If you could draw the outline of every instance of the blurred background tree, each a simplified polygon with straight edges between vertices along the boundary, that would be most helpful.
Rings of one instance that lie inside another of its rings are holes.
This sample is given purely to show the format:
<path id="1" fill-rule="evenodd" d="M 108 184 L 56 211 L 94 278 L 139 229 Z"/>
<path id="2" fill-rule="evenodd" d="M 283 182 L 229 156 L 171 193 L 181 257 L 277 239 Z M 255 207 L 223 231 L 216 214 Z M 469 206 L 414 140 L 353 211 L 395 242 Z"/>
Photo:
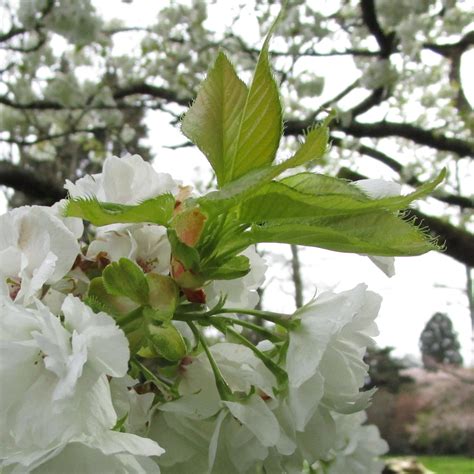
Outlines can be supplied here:
<path id="1" fill-rule="evenodd" d="M 99 3 L 91 0 L 4 0 L 1 7 L 0 128 L 1 132 L 0 183 L 14 191 L 6 193 L 11 206 L 34 202 L 49 203 L 64 195 L 61 183 L 95 170 L 106 153 L 139 153 L 151 159 L 150 149 L 144 145 L 151 111 L 161 111 L 174 125 L 196 94 L 196 88 L 220 47 L 226 51 L 244 74 L 254 66 L 262 37 L 280 7 L 279 1 L 246 1 L 230 6 L 228 2 L 195 0 L 164 2 L 151 20 L 145 10 L 146 24 L 130 25 L 99 14 Z M 272 45 L 272 53 L 286 111 L 286 141 L 290 147 L 329 107 L 337 109 L 339 117 L 332 130 L 333 149 L 325 165 L 336 173 L 341 166 L 374 178 L 383 173 L 407 185 L 417 185 L 433 176 L 442 167 L 447 165 L 451 176 L 435 196 L 440 205 L 429 212 L 412 211 L 447 243 L 447 254 L 468 265 L 474 266 L 474 238 L 468 224 L 473 208 L 473 110 L 467 99 L 461 74 L 467 51 L 474 44 L 473 13 L 469 1 L 439 0 L 345 0 L 326 2 L 292 0 Z M 238 22 L 256 20 L 261 30 L 253 39 Z M 125 34 L 129 44 L 126 54 L 118 45 Z M 334 81 L 342 86 L 328 97 Z"/>
<path id="2" fill-rule="evenodd" d="M 460 353 L 460 346 L 456 332 L 453 329 L 452 323 L 448 316 L 442 313 L 435 313 L 427 323 L 420 336 L 419 344 L 424 366 L 427 370 L 435 370 L 438 364 L 445 364 L 455 366 L 462 366 L 463 359 Z"/>
<path id="3" fill-rule="evenodd" d="M 393 356 L 392 352 L 395 348 L 391 347 L 378 348 L 380 347 L 369 347 L 364 358 L 364 362 L 369 366 L 368 371 L 369 377 L 364 387 L 366 389 L 371 389 L 375 387 L 382 388 L 391 393 L 398 393 L 402 385 L 413 382 L 413 379 L 403 374 L 403 370 L 407 368 L 403 362 L 397 358 Z"/>

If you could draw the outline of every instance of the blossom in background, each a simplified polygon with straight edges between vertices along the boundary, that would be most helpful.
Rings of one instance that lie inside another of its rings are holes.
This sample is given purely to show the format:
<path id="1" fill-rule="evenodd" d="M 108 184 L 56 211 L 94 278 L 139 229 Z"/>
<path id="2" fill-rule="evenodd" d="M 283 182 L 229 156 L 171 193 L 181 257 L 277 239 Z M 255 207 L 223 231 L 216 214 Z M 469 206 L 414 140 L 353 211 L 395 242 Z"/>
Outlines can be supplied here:
<path id="1" fill-rule="evenodd" d="M 96 197 L 100 201 L 130 205 L 167 193 L 176 193 L 178 189 L 177 184 L 169 174 L 156 172 L 150 163 L 145 162 L 139 155 L 128 155 L 121 158 L 110 156 L 105 159 L 102 173 L 91 175 L 87 175 L 73 183 L 67 179 L 65 186 L 71 197 L 76 198 Z"/>
<path id="2" fill-rule="evenodd" d="M 51 284 L 57 282 L 68 273 L 80 251 L 77 235 L 82 230 L 75 227 L 75 234 L 66 226 L 65 221 L 59 218 L 51 208 L 39 206 L 17 208 L 0 217 L 0 260 L 2 264 L 0 268 L 0 279 L 4 282 L 8 279 L 11 286 L 11 295 L 14 300 L 25 305 L 30 304 L 34 296 L 38 294 L 44 284 Z"/>

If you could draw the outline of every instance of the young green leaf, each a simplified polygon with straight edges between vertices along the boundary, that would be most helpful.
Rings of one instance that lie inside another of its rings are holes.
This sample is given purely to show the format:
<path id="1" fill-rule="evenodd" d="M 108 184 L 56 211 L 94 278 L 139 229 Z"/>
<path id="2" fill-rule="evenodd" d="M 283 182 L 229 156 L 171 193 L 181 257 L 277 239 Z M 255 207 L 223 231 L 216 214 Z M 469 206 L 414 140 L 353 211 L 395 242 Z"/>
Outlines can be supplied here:
<path id="1" fill-rule="evenodd" d="M 235 154 L 236 139 L 243 109 L 248 93 L 247 87 L 238 77 L 233 67 L 225 55 L 221 52 L 201 85 L 195 102 L 185 115 L 182 124 L 182 131 L 205 155 L 213 168 L 217 178 L 218 185 L 222 186 L 225 181 L 225 170 L 231 166 L 231 162 Z"/>
<path id="2" fill-rule="evenodd" d="M 208 267 L 204 268 L 202 272 L 206 279 L 215 280 L 229 280 L 242 277 L 246 275 L 250 271 L 250 267 L 249 260 L 246 256 L 240 255 L 233 257 L 221 266 L 214 267 Z"/>
<path id="3" fill-rule="evenodd" d="M 226 169 L 226 182 L 230 182 L 254 169 L 270 165 L 275 157 L 283 131 L 282 112 L 278 88 L 270 68 L 268 56 L 269 43 L 274 26 L 266 38 L 258 59 L 257 65 L 240 120 L 234 155 L 230 162 L 230 167 Z"/>
<path id="4" fill-rule="evenodd" d="M 325 120 L 321 124 L 314 127 L 307 133 L 304 142 L 293 156 L 279 165 L 280 169 L 279 174 L 284 170 L 304 165 L 311 161 L 317 160 L 324 156 L 327 150 L 329 137 L 329 124 L 335 118 L 335 113 L 331 112 Z"/>
<path id="5" fill-rule="evenodd" d="M 227 57 L 221 51 L 200 88 L 196 100 L 185 116 L 182 123 L 182 131 L 206 156 L 214 170 L 220 187 L 246 174 L 252 170 L 270 165 L 275 158 L 282 133 L 282 110 L 277 86 L 271 72 L 268 57 L 268 48 L 273 26 L 266 39 L 259 57 L 251 84 L 249 88 L 239 79 Z"/>
<path id="6" fill-rule="evenodd" d="M 167 235 L 171 246 L 173 256 L 177 259 L 184 265 L 185 269 L 191 270 L 198 271 L 200 266 L 200 257 L 198 251 L 194 248 L 187 245 L 180 240 L 177 235 L 176 231 L 172 229 L 168 229 Z"/>
<path id="7" fill-rule="evenodd" d="M 357 200 L 367 201 L 371 203 L 368 207 L 383 207 L 387 209 L 396 210 L 407 207 L 411 202 L 429 195 L 446 177 L 446 169 L 443 169 L 435 179 L 422 185 L 412 192 L 406 195 L 396 195 L 380 198 L 368 198 L 366 194 L 352 182 L 313 173 L 303 173 L 284 178 L 280 182 L 302 193 L 309 194 L 313 196 L 334 195 L 349 195 Z"/>
<path id="8" fill-rule="evenodd" d="M 262 242 L 276 242 L 319 247 L 334 251 L 360 253 L 371 255 L 386 256 L 404 256 L 419 255 L 439 248 L 426 233 L 410 223 L 402 220 L 391 212 L 382 210 L 377 210 L 369 213 L 350 216 L 336 216 L 317 219 L 296 219 L 292 222 L 287 221 L 283 224 L 254 225 L 246 236 L 241 236 L 242 241 L 246 237 L 248 244 Z"/>
<path id="9" fill-rule="evenodd" d="M 183 358 L 187 352 L 186 344 L 180 332 L 170 323 L 159 326 L 152 324 L 148 324 L 148 331 L 149 335 L 148 338 L 154 351 L 156 351 L 156 354 L 170 361 L 175 362 Z"/>
<path id="10" fill-rule="evenodd" d="M 333 116 L 331 115 L 319 126 L 314 128 L 307 134 L 306 139 L 294 156 L 279 164 L 249 171 L 243 176 L 223 186 L 220 190 L 211 192 L 199 199 L 199 203 L 203 209 L 210 213 L 221 213 L 237 205 L 260 190 L 262 186 L 270 182 L 284 171 L 295 167 L 304 165 L 308 162 L 322 158 L 326 152 L 329 134 L 329 130 L 328 125 Z"/>
<path id="11" fill-rule="evenodd" d="M 169 319 L 171 319 L 178 303 L 179 295 L 179 290 L 175 282 L 171 277 L 154 273 L 149 273 L 146 275 L 146 279 L 149 289 L 149 303 L 152 308 L 158 312 L 162 318 L 165 316 Z"/>
<path id="12" fill-rule="evenodd" d="M 444 179 L 445 171 L 443 170 L 437 178 L 431 182 L 425 184 L 410 194 L 385 197 L 378 199 L 372 199 L 351 183 L 335 178 L 309 173 L 303 173 L 286 178 L 279 182 L 272 182 L 264 186 L 253 196 L 241 203 L 238 216 L 238 221 L 244 223 L 275 222 L 298 218 L 317 218 L 341 215 L 352 215 L 366 213 L 372 210 L 381 209 L 394 211 L 406 208 L 412 201 L 428 194 Z"/>
<path id="13" fill-rule="evenodd" d="M 102 276 L 105 289 L 110 295 L 119 296 L 124 296 L 139 304 L 147 304 L 149 296 L 148 284 L 144 274 L 140 267 L 130 260 L 122 257 L 118 262 L 113 262 L 104 269 Z"/>
<path id="14" fill-rule="evenodd" d="M 103 281 L 103 277 L 97 277 L 91 280 L 88 290 L 87 297 L 90 298 L 91 302 L 95 302 L 96 306 L 100 311 L 104 311 L 109 314 L 115 316 L 123 315 L 129 313 L 137 308 L 137 303 L 134 302 L 127 297 L 123 296 L 115 296 L 108 293 Z"/>
<path id="15" fill-rule="evenodd" d="M 140 223 L 144 222 L 153 223 L 166 226 L 172 217 L 175 203 L 174 197 L 170 194 L 164 194 L 135 205 L 125 205 L 101 202 L 94 198 L 89 198 L 69 199 L 64 212 L 65 217 L 78 217 L 86 220 L 97 226 L 102 226 L 117 223 Z"/>

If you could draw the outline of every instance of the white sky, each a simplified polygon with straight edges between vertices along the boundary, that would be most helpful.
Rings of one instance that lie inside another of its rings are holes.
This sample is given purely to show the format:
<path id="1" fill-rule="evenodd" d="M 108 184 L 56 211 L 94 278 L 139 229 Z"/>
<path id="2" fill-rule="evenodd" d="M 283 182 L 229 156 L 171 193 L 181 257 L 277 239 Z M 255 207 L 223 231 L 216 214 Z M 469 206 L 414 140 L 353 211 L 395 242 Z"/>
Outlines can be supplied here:
<path id="1" fill-rule="evenodd" d="M 432 253 L 419 257 L 397 259 L 395 276 L 389 279 L 366 258 L 357 255 L 343 254 L 316 249 L 304 249 L 301 253 L 306 299 L 310 299 L 316 290 L 332 289 L 337 290 L 347 289 L 361 282 L 367 283 L 370 289 L 382 295 L 383 302 L 378 321 L 381 335 L 376 339 L 381 346 L 395 346 L 397 355 L 411 354 L 418 357 L 418 337 L 427 320 L 437 311 L 446 312 L 452 320 L 459 337 L 465 362 L 471 361 L 471 327 L 465 292 L 466 280 L 465 267 L 447 256 Z M 178 150 L 171 150 L 162 147 L 179 144 L 185 141 L 178 129 L 168 125 L 165 117 L 156 112 L 149 114 L 150 142 L 155 155 L 154 167 L 161 172 L 168 172 L 185 183 L 192 183 L 198 174 L 204 182 L 209 174 L 209 166 L 200 152 L 186 148 Z M 165 2 L 150 2 L 146 0 L 134 0 L 131 4 L 116 0 L 105 2 L 96 1 L 94 3 L 101 14 L 108 18 L 122 18 L 129 26 L 145 26 L 156 18 L 157 12 Z M 291 282 L 287 280 L 291 274 L 291 268 L 280 261 L 277 256 L 271 256 L 272 264 L 268 272 L 269 284 L 264 297 L 265 309 L 287 312 L 293 311 L 294 305 Z M 332 74 L 324 92 L 329 97 L 340 91 L 352 80 L 355 69 L 349 59 L 333 57 L 325 67 Z M 246 38 L 258 39 L 257 27 L 255 17 L 248 11 L 242 15 L 235 27 L 235 33 L 245 33 Z M 212 25 L 223 25 L 222 19 L 230 16 L 228 10 L 236 7 L 234 2 L 220 2 L 211 9 Z M 467 57 L 463 62 L 463 72 L 465 84 L 473 85 L 465 91 L 474 104 L 474 80 L 468 80 L 473 76 L 474 49 L 469 55 L 471 67 L 467 66 Z M 288 246 L 267 244 L 264 248 L 281 255 L 290 256 Z M 125 51 L 132 42 L 124 33 L 120 38 L 119 48 Z M 0 192 L 0 211 L 5 208 L 5 198 Z M 326 0 L 319 3 L 326 7 L 331 3 Z"/>

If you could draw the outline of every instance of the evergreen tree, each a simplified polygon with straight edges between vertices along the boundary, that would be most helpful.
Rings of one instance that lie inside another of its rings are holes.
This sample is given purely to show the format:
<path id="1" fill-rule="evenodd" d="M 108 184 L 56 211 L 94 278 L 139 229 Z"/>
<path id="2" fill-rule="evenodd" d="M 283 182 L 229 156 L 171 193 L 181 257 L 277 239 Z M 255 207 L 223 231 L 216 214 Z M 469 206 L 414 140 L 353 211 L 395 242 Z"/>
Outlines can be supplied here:
<path id="1" fill-rule="evenodd" d="M 366 390 L 374 387 L 383 388 L 392 393 L 398 393 L 401 385 L 405 383 L 409 383 L 413 381 L 411 377 L 403 375 L 399 372 L 406 368 L 403 362 L 396 358 L 391 354 L 394 349 L 393 347 L 377 348 L 379 347 L 370 348 L 369 346 L 363 360 L 369 365 L 368 373 L 369 377 L 365 385 Z"/>
<path id="2" fill-rule="evenodd" d="M 422 355 L 424 365 L 426 369 L 433 369 L 433 362 L 461 366 L 463 361 L 460 351 L 460 344 L 458 340 L 457 334 L 453 329 L 452 323 L 448 316 L 442 313 L 435 313 L 427 323 L 420 336 L 419 345 Z"/>

